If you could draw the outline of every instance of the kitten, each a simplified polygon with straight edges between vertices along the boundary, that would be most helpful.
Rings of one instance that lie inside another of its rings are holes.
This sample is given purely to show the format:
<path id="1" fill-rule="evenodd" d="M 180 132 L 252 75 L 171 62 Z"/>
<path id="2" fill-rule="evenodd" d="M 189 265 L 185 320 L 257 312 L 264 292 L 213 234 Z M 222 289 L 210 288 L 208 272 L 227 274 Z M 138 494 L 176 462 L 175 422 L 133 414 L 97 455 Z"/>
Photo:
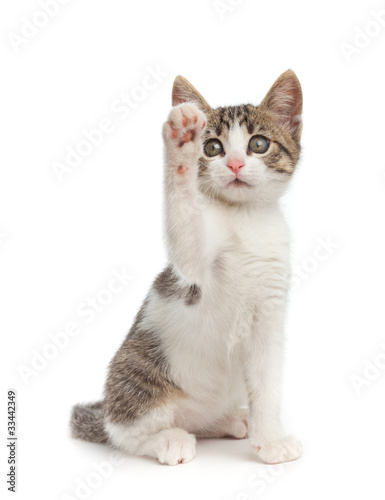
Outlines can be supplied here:
<path id="1" fill-rule="evenodd" d="M 73 436 L 96 442 L 107 442 L 130 453 L 157 458 L 163 464 L 174 465 L 192 460 L 196 452 L 196 437 L 220 437 L 249 438 L 251 445 L 262 460 L 271 464 L 294 460 L 301 455 L 301 443 L 284 433 L 280 422 L 279 411 L 284 344 L 284 323 L 289 277 L 289 232 L 279 206 L 279 199 L 286 189 L 299 159 L 300 151 L 302 100 L 301 86 L 294 72 L 290 70 L 280 76 L 258 107 L 250 104 L 213 109 L 193 86 L 180 75 L 175 79 L 172 96 L 173 107 L 163 128 L 165 155 L 164 177 L 166 237 L 170 263 L 156 278 L 126 338 L 110 364 L 103 402 L 74 406 L 71 423 Z"/>

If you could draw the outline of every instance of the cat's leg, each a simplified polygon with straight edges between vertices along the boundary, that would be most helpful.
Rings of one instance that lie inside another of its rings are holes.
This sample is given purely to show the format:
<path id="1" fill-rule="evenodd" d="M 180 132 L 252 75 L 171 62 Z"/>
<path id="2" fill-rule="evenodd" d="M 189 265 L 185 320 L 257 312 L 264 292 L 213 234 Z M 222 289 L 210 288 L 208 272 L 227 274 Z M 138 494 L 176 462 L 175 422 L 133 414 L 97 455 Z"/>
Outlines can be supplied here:
<path id="1" fill-rule="evenodd" d="M 280 463 L 294 460 L 300 457 L 302 453 L 302 446 L 295 438 L 285 435 L 280 420 L 280 400 L 282 367 L 284 359 L 284 342 L 283 327 L 285 306 L 279 305 L 274 308 L 274 313 L 260 315 L 256 327 L 256 331 L 247 339 L 245 353 L 246 362 L 245 369 L 246 381 L 249 398 L 250 413 L 249 424 L 249 436 L 251 444 L 263 461 L 270 464 Z"/>
<path id="2" fill-rule="evenodd" d="M 110 363 L 104 394 L 104 429 L 111 444 L 132 454 L 156 458 L 162 463 L 172 465 L 189 461 L 195 456 L 195 437 L 184 430 L 176 422 L 175 414 L 187 397 L 184 391 L 170 378 L 170 367 L 161 342 L 159 330 L 151 321 L 151 293 L 140 310 L 128 335 Z"/>
<path id="3" fill-rule="evenodd" d="M 127 452 L 139 456 L 146 456 L 158 459 L 160 463 L 168 465 L 176 465 L 189 462 L 195 457 L 196 451 L 196 440 L 195 436 L 180 428 L 176 427 L 172 427 L 173 417 L 173 410 L 170 408 L 157 408 L 148 412 L 145 416 L 137 419 L 132 423 L 124 425 L 111 422 L 107 419 L 105 425 L 105 429 L 110 441 L 114 446 Z"/>
<path id="4" fill-rule="evenodd" d="M 163 134 L 165 149 L 165 166 L 164 170 L 165 182 L 165 209 L 167 245 L 171 261 L 182 278 L 191 284 L 200 285 L 205 265 L 205 256 L 204 228 L 200 206 L 200 195 L 197 187 L 198 161 L 202 153 L 202 141 L 201 136 L 207 121 L 206 117 L 194 103 L 184 103 L 173 108 L 163 128 Z"/>
<path id="5" fill-rule="evenodd" d="M 246 439 L 248 436 L 248 427 L 249 409 L 239 408 L 233 412 L 221 419 L 208 429 L 197 432 L 197 437 L 202 438 L 213 438 L 232 437 L 236 439 Z"/>

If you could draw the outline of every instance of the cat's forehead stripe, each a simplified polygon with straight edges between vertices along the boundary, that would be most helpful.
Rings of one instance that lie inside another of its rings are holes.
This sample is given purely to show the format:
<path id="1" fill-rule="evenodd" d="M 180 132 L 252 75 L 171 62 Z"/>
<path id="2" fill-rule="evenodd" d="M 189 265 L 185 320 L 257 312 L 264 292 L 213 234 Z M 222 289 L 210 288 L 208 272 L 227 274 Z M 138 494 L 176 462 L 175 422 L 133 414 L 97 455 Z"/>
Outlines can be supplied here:
<path id="1" fill-rule="evenodd" d="M 217 137 L 226 131 L 228 132 L 235 122 L 242 126 L 245 125 L 249 134 L 253 133 L 255 126 L 255 122 L 257 114 L 257 108 L 249 104 L 244 105 L 221 107 L 213 109 L 210 118 L 210 124 Z"/>

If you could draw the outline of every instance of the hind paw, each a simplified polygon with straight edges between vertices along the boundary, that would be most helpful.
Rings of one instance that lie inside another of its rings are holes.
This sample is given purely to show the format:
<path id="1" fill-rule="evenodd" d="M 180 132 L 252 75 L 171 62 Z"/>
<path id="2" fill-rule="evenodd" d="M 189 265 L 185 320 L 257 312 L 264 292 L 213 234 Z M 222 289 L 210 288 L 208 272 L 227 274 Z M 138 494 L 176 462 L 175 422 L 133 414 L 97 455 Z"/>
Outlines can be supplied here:
<path id="1" fill-rule="evenodd" d="M 176 465 L 186 463 L 192 460 L 196 454 L 196 441 L 195 437 L 182 429 L 174 428 L 175 429 L 170 429 L 160 432 L 157 439 L 157 456 L 160 463 L 167 465 Z"/>

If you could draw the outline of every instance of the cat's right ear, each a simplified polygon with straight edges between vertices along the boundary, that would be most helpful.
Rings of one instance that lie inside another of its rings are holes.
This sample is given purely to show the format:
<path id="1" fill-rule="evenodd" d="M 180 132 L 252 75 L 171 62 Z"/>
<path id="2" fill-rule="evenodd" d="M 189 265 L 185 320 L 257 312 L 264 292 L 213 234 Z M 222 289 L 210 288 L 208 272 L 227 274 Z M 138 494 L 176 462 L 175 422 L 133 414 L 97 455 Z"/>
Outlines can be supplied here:
<path id="1" fill-rule="evenodd" d="M 188 80 L 180 75 L 175 78 L 173 86 L 172 93 L 172 105 L 176 106 L 185 102 L 192 102 L 196 104 L 202 111 L 207 112 L 212 109 L 207 102 L 203 97 Z"/>

